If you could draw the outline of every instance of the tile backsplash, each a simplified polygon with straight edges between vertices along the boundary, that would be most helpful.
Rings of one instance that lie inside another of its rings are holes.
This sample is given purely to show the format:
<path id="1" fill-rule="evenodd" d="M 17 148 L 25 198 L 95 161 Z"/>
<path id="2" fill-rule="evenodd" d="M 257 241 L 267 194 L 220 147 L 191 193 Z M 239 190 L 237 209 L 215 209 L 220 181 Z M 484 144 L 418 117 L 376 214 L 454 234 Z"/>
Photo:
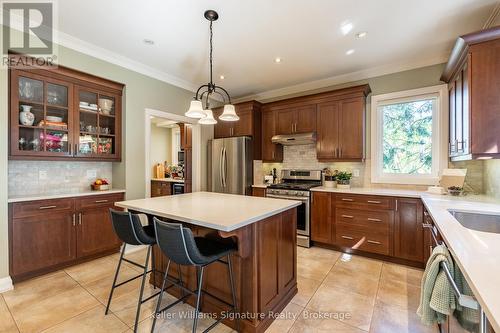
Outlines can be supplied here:
<path id="1" fill-rule="evenodd" d="M 338 162 L 322 163 L 317 160 L 316 149 L 315 143 L 310 145 L 304 145 L 284 146 L 284 154 L 283 163 L 262 163 L 262 173 L 269 174 L 275 167 L 279 178 L 281 169 L 300 169 L 321 170 L 327 167 L 333 170 L 346 171 L 352 172 L 355 170 L 359 170 L 359 177 L 353 177 L 351 183 L 353 187 L 367 187 L 386 188 L 416 190 L 426 190 L 428 186 L 416 185 L 383 184 L 377 183 L 371 183 L 371 160 L 367 159 L 363 162 Z M 480 161 L 469 161 L 471 162 L 450 163 L 450 168 L 467 168 L 468 170 L 466 181 L 469 191 L 476 193 L 484 193 L 483 178 L 483 163 Z"/>
<path id="2" fill-rule="evenodd" d="M 47 194 L 77 193 L 90 190 L 90 184 L 97 178 L 104 178 L 112 182 L 112 162 L 95 162 L 39 161 L 9 161 L 8 170 L 8 191 L 9 197 L 24 196 Z"/>

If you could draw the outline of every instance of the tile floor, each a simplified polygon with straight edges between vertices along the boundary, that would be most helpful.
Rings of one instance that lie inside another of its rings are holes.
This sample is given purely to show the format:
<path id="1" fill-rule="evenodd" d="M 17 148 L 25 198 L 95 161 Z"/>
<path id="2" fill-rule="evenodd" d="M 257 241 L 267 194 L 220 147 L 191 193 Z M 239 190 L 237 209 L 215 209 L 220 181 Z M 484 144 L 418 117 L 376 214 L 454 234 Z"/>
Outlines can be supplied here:
<path id="1" fill-rule="evenodd" d="M 388 263 L 355 256 L 348 262 L 342 261 L 338 252 L 317 248 L 298 248 L 298 278 L 299 292 L 285 308 L 286 318 L 276 319 L 267 332 L 356 332 L 411 333 L 422 332 L 437 332 L 436 328 L 432 329 L 421 325 L 415 313 L 418 304 L 422 271 Z M 131 332 L 135 317 L 135 310 L 140 280 L 116 289 L 109 316 L 104 315 L 105 306 L 119 255 L 113 255 L 16 284 L 15 290 L 0 294 L 0 332 Z M 171 309 L 173 319 L 157 321 L 157 332 L 190 332 L 192 321 L 181 317 L 179 312 L 192 309 L 187 305 L 179 305 Z M 151 325 L 150 315 L 153 311 L 154 301 L 143 304 L 139 332 L 149 332 Z M 138 273 L 141 269 L 126 263 L 121 274 L 122 280 Z M 145 251 L 138 251 L 126 256 L 139 262 L 144 262 Z M 231 332 L 230 328 L 220 324 L 213 332 Z M 209 319 L 203 319 L 199 327 L 200 331 L 211 323 Z M 149 295 L 155 291 L 149 285 L 145 293 Z M 164 302 L 172 302 L 172 296 L 166 296 Z"/>

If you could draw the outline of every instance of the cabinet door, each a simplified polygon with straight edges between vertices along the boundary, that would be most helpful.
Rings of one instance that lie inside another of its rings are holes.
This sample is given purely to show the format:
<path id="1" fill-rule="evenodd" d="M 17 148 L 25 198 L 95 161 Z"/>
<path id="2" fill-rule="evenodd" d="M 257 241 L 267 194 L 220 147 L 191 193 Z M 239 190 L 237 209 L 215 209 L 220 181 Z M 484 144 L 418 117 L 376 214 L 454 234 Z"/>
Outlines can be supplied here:
<path id="1" fill-rule="evenodd" d="M 114 232 L 111 221 L 109 211 L 110 206 L 101 208 L 84 210 L 78 213 L 77 242 L 77 257 L 83 257 L 109 250 L 117 249 L 121 246 L 121 242 Z"/>
<path id="2" fill-rule="evenodd" d="M 396 257 L 413 261 L 424 262 L 424 253 L 423 230 L 422 224 L 423 222 L 423 205 L 420 199 L 402 198 L 397 198 L 397 206 L 394 237 L 395 250 L 394 252 Z"/>
<path id="3" fill-rule="evenodd" d="M 73 224 L 74 215 L 68 212 L 58 213 L 53 212 L 49 214 L 34 215 L 17 219 L 14 218 L 12 224 L 12 255 L 11 271 L 14 276 L 39 270 L 49 268 L 56 265 L 68 262 L 76 258 L 75 233 L 75 228 Z"/>
<path id="4" fill-rule="evenodd" d="M 342 100 L 340 106 L 340 113 L 338 130 L 339 150 L 339 159 L 364 159 L 365 123 L 365 109 L 364 105 L 365 103 L 364 98 L 352 98 L 354 99 Z"/>
<path id="5" fill-rule="evenodd" d="M 462 155 L 464 150 L 463 149 L 463 100 L 462 72 L 459 72 L 455 81 L 455 125 L 456 147 L 457 155 Z"/>
<path id="6" fill-rule="evenodd" d="M 272 138 L 275 134 L 276 119 L 274 111 L 262 112 L 262 160 L 265 162 L 281 162 L 283 158 L 283 145 L 272 144 Z"/>
<path id="7" fill-rule="evenodd" d="M 303 133 L 316 132 L 316 105 L 310 105 L 308 106 L 300 107 L 296 108 L 295 133 Z"/>
<path id="8" fill-rule="evenodd" d="M 233 129 L 231 135 L 232 136 L 253 136 L 253 113 L 251 109 L 248 109 L 240 111 L 239 112 L 238 107 L 236 107 L 236 112 L 240 119 L 236 122 L 232 122 Z"/>
<path id="9" fill-rule="evenodd" d="M 329 160 L 336 159 L 338 152 L 338 134 L 339 112 L 339 102 L 331 102 L 329 103 L 319 104 L 317 108 L 317 155 L 318 159 Z"/>
<path id="10" fill-rule="evenodd" d="M 184 166 L 184 170 L 185 188 L 184 189 L 185 193 L 191 193 L 192 191 L 192 150 L 192 148 L 185 149 L 184 154 L 185 162 Z"/>
<path id="11" fill-rule="evenodd" d="M 456 102 L 455 104 L 456 99 L 455 80 L 449 86 L 449 156 L 455 156 L 457 151 L 456 138 Z"/>
<path id="12" fill-rule="evenodd" d="M 10 122 L 10 154 L 15 156 L 36 157 L 48 157 L 71 158 L 73 154 L 73 120 L 72 111 L 73 85 L 67 82 L 39 75 L 26 71 L 10 70 Z"/>
<path id="13" fill-rule="evenodd" d="M 463 154 L 466 155 L 470 153 L 470 97 L 469 93 L 470 89 L 469 84 L 469 67 L 466 63 L 462 71 L 462 108 L 463 112 L 462 117 L 462 132 L 463 150 Z"/>
<path id="14" fill-rule="evenodd" d="M 311 239 L 317 242 L 329 244 L 333 244 L 334 240 L 334 224 L 332 212 L 332 194 L 325 192 L 312 192 L 311 215 Z"/>
<path id="15" fill-rule="evenodd" d="M 232 132 L 232 126 L 233 126 L 232 122 L 222 121 L 219 118 L 223 111 L 222 108 L 218 108 L 220 109 L 213 109 L 214 117 L 217 121 L 217 122 L 214 126 L 214 137 L 215 139 L 219 138 L 223 138 L 230 137 Z"/>
<path id="16" fill-rule="evenodd" d="M 277 134 L 283 135 L 292 134 L 294 131 L 294 126 L 296 117 L 295 114 L 295 109 L 289 109 L 276 111 L 277 127 Z"/>

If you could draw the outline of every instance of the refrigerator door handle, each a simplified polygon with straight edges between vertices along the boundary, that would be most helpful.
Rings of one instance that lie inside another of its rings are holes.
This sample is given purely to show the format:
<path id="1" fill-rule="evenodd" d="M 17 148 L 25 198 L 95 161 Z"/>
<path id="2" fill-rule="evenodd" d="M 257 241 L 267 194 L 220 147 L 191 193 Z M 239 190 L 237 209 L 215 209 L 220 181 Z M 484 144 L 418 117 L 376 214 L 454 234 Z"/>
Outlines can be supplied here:
<path id="1" fill-rule="evenodd" d="M 219 162 L 219 174 L 221 187 L 224 187 L 223 172 L 223 159 L 224 149 L 223 147 L 220 151 Z"/>
<path id="2" fill-rule="evenodd" d="M 227 151 L 225 147 L 223 149 L 223 164 L 222 168 L 223 172 L 223 186 L 226 187 L 227 185 L 227 178 L 226 180 L 227 174 Z"/>

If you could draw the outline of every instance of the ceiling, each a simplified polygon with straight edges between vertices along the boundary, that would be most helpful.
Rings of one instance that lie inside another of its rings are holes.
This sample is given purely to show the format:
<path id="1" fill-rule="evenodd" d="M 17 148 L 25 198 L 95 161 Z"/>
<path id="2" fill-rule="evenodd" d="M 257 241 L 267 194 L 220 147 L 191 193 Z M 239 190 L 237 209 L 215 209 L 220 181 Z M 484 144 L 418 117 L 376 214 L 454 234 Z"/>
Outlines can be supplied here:
<path id="1" fill-rule="evenodd" d="M 220 17 L 214 24 L 214 81 L 226 88 L 233 97 L 240 97 L 298 84 L 379 68 L 414 68 L 446 61 L 457 36 L 481 29 L 499 0 L 309 0 L 257 0 L 247 1 L 151 0 L 147 1 L 127 0 L 66 0 L 58 2 L 58 30 L 62 32 L 61 43 L 79 49 L 85 44 L 99 58 L 101 53 L 106 59 L 114 59 L 120 64 L 191 90 L 208 81 L 208 23 L 202 15 L 208 8 L 218 10 Z M 353 29 L 345 36 L 340 29 L 344 23 L 352 23 Z M 357 39 L 355 34 L 362 31 L 369 32 L 365 38 Z M 145 45 L 144 39 L 154 40 L 154 45 Z M 275 63 L 275 57 L 281 57 L 281 63 Z M 345 55 L 349 49 L 355 50 L 351 55 Z M 226 79 L 220 80 L 219 75 L 224 75 Z"/>

